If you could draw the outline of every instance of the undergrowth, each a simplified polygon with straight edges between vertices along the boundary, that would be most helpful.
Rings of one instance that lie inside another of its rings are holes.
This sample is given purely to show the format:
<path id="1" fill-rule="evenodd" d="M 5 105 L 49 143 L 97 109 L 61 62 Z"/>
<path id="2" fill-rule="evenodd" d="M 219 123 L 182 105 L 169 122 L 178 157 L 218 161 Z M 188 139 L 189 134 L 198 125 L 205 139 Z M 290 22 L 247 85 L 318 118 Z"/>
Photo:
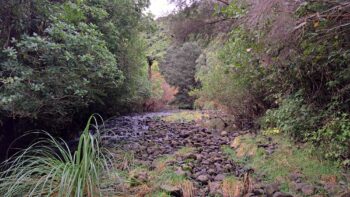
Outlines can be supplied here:
<path id="1" fill-rule="evenodd" d="M 69 197 L 98 196 L 102 196 L 102 191 L 100 187 L 103 180 L 104 175 L 108 176 L 110 168 L 111 160 L 107 155 L 105 149 L 100 146 L 100 139 L 96 116 L 91 116 L 88 121 L 86 126 L 79 140 L 79 143 L 75 151 L 71 151 L 68 145 L 62 140 L 58 140 L 46 132 L 43 133 L 44 137 L 38 140 L 33 144 L 27 148 L 19 152 L 4 162 L 1 167 L 0 180 L 0 194 L 5 197 L 22 196 L 64 196 Z M 96 121 L 95 134 L 90 134 L 90 128 L 92 119 Z"/>
<path id="2" fill-rule="evenodd" d="M 171 155 L 166 155 L 158 158 L 152 162 L 151 168 L 147 165 L 141 163 L 135 162 L 133 157 L 128 157 L 126 162 L 121 160 L 117 161 L 117 165 L 116 169 L 118 173 L 123 181 L 121 186 L 124 187 L 124 192 L 117 193 L 113 194 L 117 197 L 118 196 L 136 196 L 159 197 L 166 197 L 171 196 L 169 192 L 166 188 L 175 189 L 183 194 L 184 197 L 193 197 L 194 188 L 193 183 L 189 180 L 188 180 L 184 174 L 180 174 L 176 171 L 176 167 L 169 164 L 175 162 L 177 156 L 186 154 L 191 152 L 194 148 L 186 147 Z M 131 155 L 128 151 L 126 154 Z M 119 165 L 120 162 L 123 165 Z"/>
<path id="3" fill-rule="evenodd" d="M 286 135 L 280 134 L 266 136 L 260 135 L 255 138 L 251 138 L 251 136 L 247 136 L 239 137 L 240 139 L 239 145 L 235 146 L 238 148 L 233 149 L 228 146 L 223 146 L 223 152 L 229 155 L 232 160 L 244 165 L 248 165 L 254 169 L 256 173 L 265 182 L 271 183 L 272 182 L 277 182 L 281 183 L 281 189 L 288 192 L 291 192 L 291 186 L 292 182 L 289 178 L 290 175 L 294 173 L 302 173 L 303 181 L 307 183 L 318 184 L 320 180 L 326 181 L 330 179 L 341 180 L 341 171 L 339 165 L 335 162 L 322 159 L 315 155 L 312 146 L 304 145 L 297 145 L 288 139 Z M 253 144 L 256 148 L 260 144 L 266 144 L 269 143 L 277 143 L 277 147 L 272 154 L 268 154 L 264 148 L 258 148 L 254 154 L 248 154 L 249 152 L 238 156 L 240 147 L 251 147 Z"/>
<path id="4" fill-rule="evenodd" d="M 340 112 L 334 113 L 332 106 L 327 109 L 319 111 L 306 104 L 305 100 L 298 96 L 292 96 L 282 101 L 279 108 L 268 110 L 266 114 L 262 119 L 261 123 L 263 128 L 268 130 L 271 128 L 275 128 L 284 133 L 288 134 L 298 141 L 308 142 L 314 146 L 320 154 L 319 155 L 327 159 L 341 163 L 344 167 L 348 167 L 350 163 L 350 153 L 349 149 L 350 141 L 350 121 L 349 114 Z"/>

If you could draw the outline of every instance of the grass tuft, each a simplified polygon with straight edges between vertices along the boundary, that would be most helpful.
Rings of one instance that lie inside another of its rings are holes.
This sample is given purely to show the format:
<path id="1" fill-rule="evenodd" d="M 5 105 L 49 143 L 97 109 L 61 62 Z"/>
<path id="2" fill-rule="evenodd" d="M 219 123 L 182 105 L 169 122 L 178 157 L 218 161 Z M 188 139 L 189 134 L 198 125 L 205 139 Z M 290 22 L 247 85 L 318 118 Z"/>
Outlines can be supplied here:
<path id="1" fill-rule="evenodd" d="M 181 189 L 184 197 L 193 197 L 194 195 L 194 186 L 192 182 L 188 180 L 184 180 L 181 184 Z"/>
<path id="2" fill-rule="evenodd" d="M 241 195 L 242 191 L 242 184 L 237 178 L 230 176 L 231 177 L 226 177 L 223 181 L 222 186 L 223 196 L 226 197 L 238 197 L 243 195 Z"/>
<path id="3" fill-rule="evenodd" d="M 96 116 L 91 116 L 88 121 L 86 126 L 79 140 L 77 150 L 72 153 L 66 143 L 62 140 L 57 140 L 47 132 L 43 132 L 44 137 L 39 139 L 29 147 L 19 152 L 4 162 L 1 169 L 5 169 L 0 173 L 0 194 L 5 197 L 22 196 L 65 196 L 69 197 L 98 196 L 102 196 L 102 191 L 100 188 L 104 173 L 109 174 L 108 172 L 111 165 L 110 158 L 106 156 L 106 150 L 101 147 L 99 143 L 100 138 L 97 123 Z M 95 121 L 95 134 L 90 133 L 90 127 L 93 120 Z"/>
<path id="4" fill-rule="evenodd" d="M 180 111 L 182 112 L 175 113 L 171 115 L 163 117 L 162 119 L 167 122 L 181 122 L 181 123 L 194 121 L 198 121 L 204 118 L 209 116 L 206 114 L 202 114 L 201 112 L 193 111 Z"/>

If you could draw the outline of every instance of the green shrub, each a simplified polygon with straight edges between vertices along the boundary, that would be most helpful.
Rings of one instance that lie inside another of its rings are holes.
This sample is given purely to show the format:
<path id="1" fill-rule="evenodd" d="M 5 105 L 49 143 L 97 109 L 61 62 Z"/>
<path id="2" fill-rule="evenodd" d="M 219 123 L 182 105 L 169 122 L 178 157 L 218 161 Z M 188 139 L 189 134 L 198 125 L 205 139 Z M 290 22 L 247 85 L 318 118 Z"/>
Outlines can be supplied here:
<path id="1" fill-rule="evenodd" d="M 116 88 L 121 85 L 123 78 L 121 71 L 116 66 L 116 61 L 114 55 L 109 52 L 104 41 L 101 38 L 101 33 L 94 26 L 81 23 L 76 27 L 63 22 L 59 22 L 46 29 L 48 36 L 43 37 L 38 35 L 28 36 L 24 36 L 19 40 L 15 42 L 14 48 L 5 49 L 4 52 L 7 56 L 7 59 L 1 63 L 1 71 L 0 78 L 2 82 L 0 94 L 0 110 L 8 116 L 17 117 L 24 117 L 35 118 L 44 116 L 55 117 L 59 120 L 68 116 L 75 109 L 83 108 L 87 106 L 92 102 L 101 101 L 106 94 L 106 90 Z"/>
<path id="2" fill-rule="evenodd" d="M 55 139 L 48 133 L 43 134 L 47 137 L 39 140 L 28 148 L 21 151 L 3 163 L 2 166 L 3 171 L 0 174 L 0 194 L 5 197 L 20 196 L 73 196 L 77 197 L 90 196 L 103 196 L 100 187 L 102 180 L 102 175 L 107 174 L 110 167 L 110 161 L 104 149 L 100 145 L 98 126 L 95 135 L 90 134 L 90 123 L 94 117 L 90 117 L 84 130 L 80 138 L 77 150 L 71 153 L 67 144 Z"/>
<path id="3" fill-rule="evenodd" d="M 258 45 L 256 45 L 254 39 L 251 34 L 243 29 L 234 29 L 230 35 L 230 39 L 226 42 L 222 48 L 218 50 L 216 57 L 218 61 L 213 64 L 203 58 L 206 61 L 201 60 L 197 74 L 197 78 L 201 81 L 202 87 L 199 91 L 194 92 L 203 100 L 203 99 L 217 102 L 227 107 L 235 117 L 235 120 L 238 127 L 250 127 L 255 120 L 262 115 L 270 104 L 270 102 L 267 97 L 269 92 L 268 87 L 263 82 L 269 82 L 265 77 L 266 71 L 259 63 L 255 55 L 260 50 Z"/>
<path id="4" fill-rule="evenodd" d="M 284 132 L 288 133 L 293 137 L 298 140 L 304 140 L 312 132 L 316 129 L 322 117 L 317 115 L 311 108 L 311 107 L 304 103 L 303 99 L 299 96 L 290 96 L 290 97 L 282 101 L 278 108 L 274 109 L 269 109 L 261 120 L 262 127 L 266 129 L 269 128 L 277 128 Z"/>
<path id="5" fill-rule="evenodd" d="M 99 113 L 106 117 L 133 110 L 150 96 L 151 87 L 147 77 L 146 57 L 144 53 L 146 45 L 140 34 L 147 26 L 143 19 L 143 10 L 148 5 L 148 0 L 132 1 L 128 0 L 74 1 L 60 1 L 42 0 L 24 1 L 10 0 L 2 2 L 0 9 L 0 114 L 0 136 L 10 137 L 4 141 L 10 141 L 27 130 L 36 129 L 43 129 L 59 135 L 65 134 L 65 130 L 78 130 L 84 127 L 80 123 L 92 113 Z"/>
<path id="6" fill-rule="evenodd" d="M 321 148 L 324 152 L 324 156 L 329 159 L 335 160 L 342 161 L 342 164 L 348 166 L 350 163 L 350 149 L 349 151 L 350 143 L 350 119 L 348 114 L 341 114 L 341 115 L 330 120 L 325 125 L 309 136 L 310 140 L 314 143 L 316 147 Z"/>
<path id="7" fill-rule="evenodd" d="M 164 76 L 166 80 L 169 84 L 178 88 L 175 100 L 172 102 L 180 107 L 180 108 L 189 109 L 193 108 L 194 98 L 190 96 L 189 92 L 195 88 L 200 84 L 195 80 L 196 66 L 196 61 L 199 56 L 201 52 L 201 48 L 197 43 L 193 42 L 187 42 L 179 46 L 175 45 L 170 47 L 167 51 L 163 61 L 161 62 L 159 67 L 161 72 Z"/>

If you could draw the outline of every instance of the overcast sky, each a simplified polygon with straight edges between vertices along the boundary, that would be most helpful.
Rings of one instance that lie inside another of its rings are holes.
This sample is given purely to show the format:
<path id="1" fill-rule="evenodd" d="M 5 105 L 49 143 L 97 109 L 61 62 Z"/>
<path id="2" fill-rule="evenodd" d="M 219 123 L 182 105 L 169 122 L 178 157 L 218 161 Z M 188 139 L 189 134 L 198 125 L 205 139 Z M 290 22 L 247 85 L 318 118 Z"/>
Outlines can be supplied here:
<path id="1" fill-rule="evenodd" d="M 167 15 L 175 9 L 175 5 L 169 3 L 168 0 L 151 0 L 151 4 L 149 10 L 152 13 L 156 16 L 156 18 Z"/>

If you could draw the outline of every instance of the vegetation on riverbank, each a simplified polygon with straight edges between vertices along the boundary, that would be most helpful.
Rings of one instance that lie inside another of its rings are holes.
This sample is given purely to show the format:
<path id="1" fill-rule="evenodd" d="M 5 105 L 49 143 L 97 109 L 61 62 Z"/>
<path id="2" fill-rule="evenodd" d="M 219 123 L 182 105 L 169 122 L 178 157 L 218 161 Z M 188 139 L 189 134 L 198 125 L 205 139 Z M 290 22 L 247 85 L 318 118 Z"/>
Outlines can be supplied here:
<path id="1" fill-rule="evenodd" d="M 44 137 L 34 143 L 29 147 L 17 153 L 3 163 L 1 167 L 0 180 L 0 191 L 1 195 L 6 197 L 21 196 L 73 196 L 77 197 L 90 196 L 102 196 L 101 186 L 104 180 L 111 178 L 111 166 L 113 165 L 111 156 L 106 149 L 100 146 L 100 136 L 96 117 L 90 117 L 84 130 L 79 139 L 78 147 L 69 147 L 64 141 L 56 140 L 53 136 L 46 132 L 42 133 Z M 89 133 L 91 125 L 94 126 L 94 134 Z M 96 125 L 92 125 L 94 120 Z"/>
<path id="2" fill-rule="evenodd" d="M 97 1 L 86 0 L 72 1 L 67 0 L 61 1 L 45 0 L 23 1 L 12 0 L 1 2 L 0 16 L 0 129 L 1 150 L 6 150 L 10 142 L 28 130 L 39 129 L 45 130 L 56 136 L 62 136 L 69 139 L 76 137 L 78 131 L 84 129 L 84 123 L 91 114 L 98 113 L 105 117 L 112 116 L 132 111 L 141 110 L 143 102 L 151 96 L 151 85 L 147 77 L 146 41 L 140 33 L 149 31 L 151 18 L 142 13 L 150 2 L 129 0 Z"/>
<path id="3" fill-rule="evenodd" d="M 336 3 L 332 1 L 276 1 L 272 0 L 258 1 L 228 1 L 227 5 L 212 1 L 195 1 L 189 4 L 175 0 L 182 9 L 178 13 L 168 16 L 169 31 L 173 38 L 172 47 L 195 42 L 201 46 L 201 53 L 196 61 L 195 83 L 188 82 L 192 87 L 187 95 L 197 99 L 194 104 L 197 108 L 223 109 L 234 115 L 235 124 L 240 129 L 264 129 L 277 128 L 290 136 L 297 142 L 309 142 L 323 151 L 325 158 L 338 161 L 344 166 L 348 165 L 350 156 L 348 147 L 350 142 L 349 117 L 350 110 L 349 97 L 350 70 L 349 63 L 349 33 L 350 29 L 348 25 L 349 4 L 346 0 Z"/>
<path id="4" fill-rule="evenodd" d="M 346 180 L 342 173 L 343 169 L 336 162 L 324 160 L 313 153 L 313 147 L 306 144 L 301 144 L 295 145 L 285 134 L 277 133 L 267 133 L 256 136 L 246 135 L 237 137 L 231 144 L 231 146 L 224 146 L 223 151 L 230 156 L 236 162 L 247 166 L 255 170 L 255 176 L 259 177 L 265 183 L 278 185 L 283 192 L 287 192 L 294 195 L 302 194 L 308 196 L 313 195 L 317 193 L 323 195 L 339 195 L 340 187 L 337 183 Z M 310 188 L 310 192 L 305 190 Z M 331 190 L 333 193 L 329 193 Z"/>
<path id="5" fill-rule="evenodd" d="M 181 112 L 160 118 L 144 128 L 152 127 L 161 131 L 150 130 L 152 142 L 144 142 L 138 139 L 137 143 L 146 144 L 139 157 L 156 163 L 145 165 L 126 165 L 134 162 L 131 157 L 115 163 L 125 165 L 114 170 L 125 182 L 118 183 L 117 192 L 126 187 L 137 190 L 130 193 L 148 192 L 159 196 L 171 193 L 174 188 L 191 197 L 193 186 L 190 178 L 200 185 L 198 192 L 206 195 L 212 183 L 218 175 L 221 182 L 216 184 L 223 195 L 232 196 L 251 192 L 250 170 L 237 165 L 251 166 L 257 173 L 255 178 L 268 182 L 275 180 L 283 184 L 272 192 L 287 192 L 295 194 L 333 194 L 327 186 L 336 185 L 335 189 L 348 186 L 340 172 L 350 167 L 350 3 L 346 0 L 333 1 L 285 0 L 171 0 L 177 7 L 175 12 L 157 19 L 146 13 L 150 0 L 23 0 L 10 0 L 1 2 L 0 17 L 0 161 L 9 155 L 14 156 L 5 161 L 3 170 L 0 174 L 0 195 L 68 195 L 72 196 L 101 195 L 101 182 L 106 171 L 112 165 L 102 153 L 98 136 L 92 135 L 89 126 L 84 125 L 90 114 L 98 113 L 105 117 L 119 115 L 127 112 L 160 110 L 171 104 L 177 108 L 215 110 L 225 113 L 225 119 L 219 115 L 211 120 L 220 122 L 220 126 L 200 125 L 197 120 L 209 117 L 200 112 Z M 188 155 L 192 158 L 181 159 L 181 169 L 191 174 L 176 173 L 173 165 L 168 165 L 178 156 Z M 78 151 L 69 151 L 66 142 L 57 141 L 58 136 L 68 140 L 79 138 Z M 200 155 L 209 157 L 209 150 L 216 154 L 200 166 L 196 162 L 203 158 L 193 158 L 192 151 L 200 151 Z M 39 134 L 38 130 L 46 130 L 46 138 L 25 149 Z M 29 130 L 34 130 L 33 137 L 11 142 Z M 131 138 L 145 134 L 128 132 L 129 127 L 120 132 Z M 158 160 L 154 158 L 166 153 L 167 149 L 179 151 Z M 220 147 L 234 138 L 238 140 L 230 146 Z M 125 126 L 139 127 L 133 122 L 127 122 Z M 226 163 L 222 161 L 229 156 L 233 159 Z M 223 172 L 231 175 L 221 180 Z M 118 136 L 118 131 L 106 131 Z M 157 142 L 156 136 L 167 142 Z M 193 169 L 188 167 L 186 163 L 193 163 Z M 184 141 L 171 140 L 170 136 Z M 107 144 L 116 143 L 115 138 Z M 169 143 L 175 147 L 165 148 Z M 269 190 L 265 184 L 264 193 Z"/>

